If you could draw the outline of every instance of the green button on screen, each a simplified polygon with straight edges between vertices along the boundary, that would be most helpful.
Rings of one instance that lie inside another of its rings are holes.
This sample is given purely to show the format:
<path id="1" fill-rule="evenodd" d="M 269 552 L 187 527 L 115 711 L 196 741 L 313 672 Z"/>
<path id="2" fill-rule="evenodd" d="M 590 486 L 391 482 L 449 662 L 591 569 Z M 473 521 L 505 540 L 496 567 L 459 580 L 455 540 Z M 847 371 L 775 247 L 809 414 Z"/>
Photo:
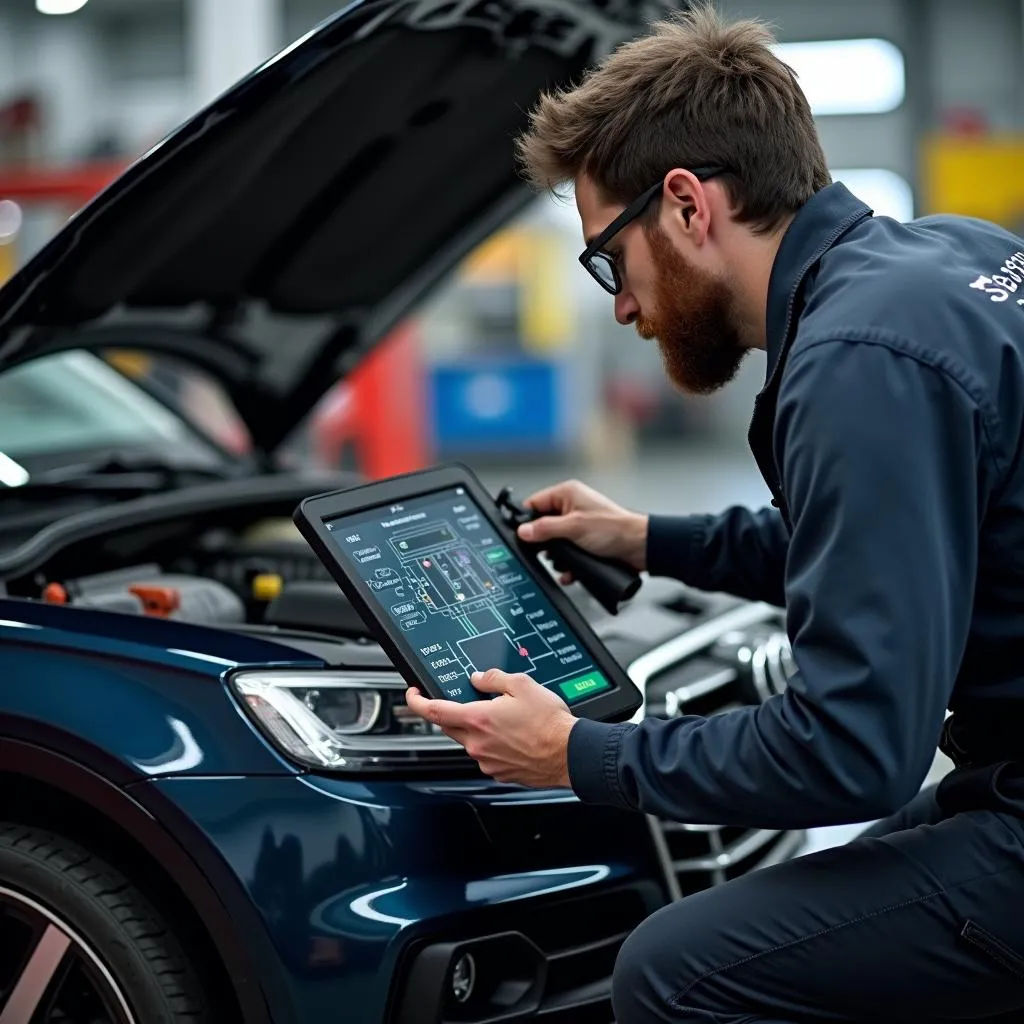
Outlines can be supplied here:
<path id="1" fill-rule="evenodd" d="M 564 698 L 569 702 L 574 701 L 611 688 L 611 683 L 599 672 L 595 671 L 585 675 L 560 683 L 559 688 Z"/>

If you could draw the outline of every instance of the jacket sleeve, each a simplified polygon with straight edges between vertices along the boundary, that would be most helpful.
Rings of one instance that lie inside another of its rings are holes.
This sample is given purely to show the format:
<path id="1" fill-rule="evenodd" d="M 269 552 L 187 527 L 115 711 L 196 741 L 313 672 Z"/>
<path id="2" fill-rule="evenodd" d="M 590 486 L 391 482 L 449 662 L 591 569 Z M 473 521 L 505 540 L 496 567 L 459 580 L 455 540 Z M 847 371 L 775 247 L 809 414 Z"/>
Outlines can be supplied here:
<path id="1" fill-rule="evenodd" d="M 615 725 L 579 720 L 569 736 L 569 765 L 572 787 L 581 799 L 634 808 L 684 822 L 775 828 L 796 828 L 871 820 L 894 812 L 917 792 L 930 767 L 971 622 L 981 501 L 978 468 L 987 453 L 982 417 L 966 390 L 947 373 L 878 343 L 826 341 L 804 348 L 790 359 L 779 400 L 775 437 L 793 523 L 786 574 L 787 626 L 797 670 L 786 691 L 762 704 L 706 718 L 693 716 Z"/>
<path id="2" fill-rule="evenodd" d="M 733 507 L 718 515 L 701 515 L 680 517 L 650 516 L 647 546 L 647 567 L 651 575 L 673 577 L 699 590 L 728 593 L 748 600 L 761 601 L 780 606 L 784 600 L 784 572 L 789 536 L 780 514 L 774 507 L 753 511 L 740 507 Z"/>

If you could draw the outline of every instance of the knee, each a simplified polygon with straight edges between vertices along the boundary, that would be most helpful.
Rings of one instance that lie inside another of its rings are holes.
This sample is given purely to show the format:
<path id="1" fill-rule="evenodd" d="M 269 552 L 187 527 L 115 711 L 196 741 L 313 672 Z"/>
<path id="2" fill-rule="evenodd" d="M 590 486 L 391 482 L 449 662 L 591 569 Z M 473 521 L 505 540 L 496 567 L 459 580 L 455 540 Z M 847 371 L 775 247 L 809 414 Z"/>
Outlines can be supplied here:
<path id="1" fill-rule="evenodd" d="M 647 937 L 647 921 L 634 930 L 622 945 L 615 964 L 612 981 L 612 1001 L 615 1024 L 643 1024 L 659 1018 L 651 1016 L 647 1007 L 650 997 L 649 960 L 650 944 Z"/>
<path id="2" fill-rule="evenodd" d="M 635 1003 L 635 995 L 638 991 L 643 973 L 644 951 L 643 922 L 628 936 L 620 949 L 615 963 L 612 980 L 612 1000 L 615 1024 L 635 1024 L 643 1018 L 638 1015 Z"/>
<path id="3" fill-rule="evenodd" d="M 680 928 L 678 920 L 670 922 L 668 918 L 677 918 L 678 904 L 659 911 L 638 926 L 624 942 L 617 957 L 612 980 L 612 1002 L 616 1024 L 658 1024 L 671 1021 L 675 1024 L 682 1024 L 693 1019 L 675 1005 L 675 997 L 685 983 L 686 975 L 693 969 L 692 950 L 688 948 L 686 928 Z"/>

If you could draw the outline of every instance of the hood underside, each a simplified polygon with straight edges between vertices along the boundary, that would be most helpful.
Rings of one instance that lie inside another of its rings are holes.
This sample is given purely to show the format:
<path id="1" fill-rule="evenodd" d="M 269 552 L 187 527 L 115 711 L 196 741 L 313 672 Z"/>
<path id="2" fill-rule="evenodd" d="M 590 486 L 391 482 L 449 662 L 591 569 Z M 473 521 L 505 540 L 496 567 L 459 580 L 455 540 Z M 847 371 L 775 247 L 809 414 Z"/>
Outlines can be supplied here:
<path id="1" fill-rule="evenodd" d="M 658 0 L 473 0 L 401 0 L 353 4 L 245 79 L 136 163 L 79 214 L 0 291 L 0 370 L 54 351 L 71 347 L 148 349 L 175 354 L 215 374 L 224 384 L 261 449 L 271 451 L 303 419 L 317 399 L 477 244 L 514 215 L 530 198 L 514 169 L 513 141 L 540 91 L 576 80 L 589 64 L 662 13 Z"/>

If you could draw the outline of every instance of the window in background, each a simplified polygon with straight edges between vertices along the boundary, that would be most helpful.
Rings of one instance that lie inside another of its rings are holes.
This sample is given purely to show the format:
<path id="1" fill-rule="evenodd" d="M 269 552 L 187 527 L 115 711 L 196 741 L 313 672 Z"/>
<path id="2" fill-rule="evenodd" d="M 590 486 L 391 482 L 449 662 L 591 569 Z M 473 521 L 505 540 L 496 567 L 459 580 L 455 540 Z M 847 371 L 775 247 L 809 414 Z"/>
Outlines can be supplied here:
<path id="1" fill-rule="evenodd" d="M 89 352 L 68 350 L 41 358 L 6 372 L 0 385 L 0 450 L 15 459 L 129 445 L 176 448 L 188 444 L 192 436 L 184 423 L 161 403 Z"/>
<path id="2" fill-rule="evenodd" d="M 322 22 L 335 14 L 345 5 L 339 0 L 285 0 L 281 15 L 283 23 L 283 45 L 289 44 L 303 36 Z"/>
<path id="3" fill-rule="evenodd" d="M 102 15 L 103 60 L 109 87 L 110 101 L 106 109 L 97 113 L 97 123 L 106 130 L 97 132 L 94 155 L 133 158 L 147 150 L 194 113 L 192 74 L 188 53 L 188 28 L 185 5 L 181 0 L 151 0 L 147 3 L 97 9 Z"/>
<path id="4" fill-rule="evenodd" d="M 793 69 L 815 116 L 884 113 L 898 108 L 905 98 L 905 72 L 903 54 L 893 43 L 877 38 L 783 43 L 774 45 L 776 55 Z"/>
<path id="5" fill-rule="evenodd" d="M 833 181 L 841 181 L 855 195 L 872 208 L 876 215 L 891 217 L 900 221 L 908 221 L 914 217 L 914 199 L 912 187 L 903 177 L 890 170 L 878 168 L 832 169 Z"/>

